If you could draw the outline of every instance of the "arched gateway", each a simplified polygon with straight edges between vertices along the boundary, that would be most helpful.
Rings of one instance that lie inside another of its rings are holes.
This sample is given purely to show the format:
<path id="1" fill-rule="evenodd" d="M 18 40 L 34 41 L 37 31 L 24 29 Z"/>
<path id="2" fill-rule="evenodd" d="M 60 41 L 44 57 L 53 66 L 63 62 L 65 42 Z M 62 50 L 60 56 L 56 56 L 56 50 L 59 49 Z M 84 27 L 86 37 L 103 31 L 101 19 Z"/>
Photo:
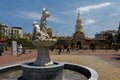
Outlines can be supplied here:
<path id="1" fill-rule="evenodd" d="M 78 41 L 77 44 L 77 48 L 82 49 L 82 46 L 81 41 Z"/>

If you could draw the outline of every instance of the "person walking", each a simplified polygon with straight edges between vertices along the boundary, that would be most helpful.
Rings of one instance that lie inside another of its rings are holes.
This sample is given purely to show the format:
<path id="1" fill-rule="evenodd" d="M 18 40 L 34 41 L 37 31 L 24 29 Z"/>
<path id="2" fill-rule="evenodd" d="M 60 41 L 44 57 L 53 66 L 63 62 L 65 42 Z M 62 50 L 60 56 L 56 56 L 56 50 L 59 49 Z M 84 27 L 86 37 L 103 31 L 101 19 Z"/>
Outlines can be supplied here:
<path id="1" fill-rule="evenodd" d="M 3 48 L 4 47 L 0 46 L 0 56 L 2 56 Z"/>
<path id="2" fill-rule="evenodd" d="M 69 53 L 70 55 L 70 44 L 67 48 L 66 54 Z"/>
<path id="3" fill-rule="evenodd" d="M 21 43 L 18 47 L 17 51 L 18 51 L 17 57 L 18 56 L 20 56 L 21 55 L 23 51 L 23 47 Z"/>
<path id="4" fill-rule="evenodd" d="M 61 54 L 62 48 L 62 46 L 60 45 L 58 45 L 58 51 L 59 49 L 58 54 Z"/>

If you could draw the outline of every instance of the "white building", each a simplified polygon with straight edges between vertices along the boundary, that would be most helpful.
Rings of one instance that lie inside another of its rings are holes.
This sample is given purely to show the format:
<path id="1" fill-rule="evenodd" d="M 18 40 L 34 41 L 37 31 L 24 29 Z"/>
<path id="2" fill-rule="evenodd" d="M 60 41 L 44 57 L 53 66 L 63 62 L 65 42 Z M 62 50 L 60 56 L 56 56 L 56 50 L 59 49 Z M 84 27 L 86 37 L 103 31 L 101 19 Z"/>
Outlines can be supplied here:
<path id="1" fill-rule="evenodd" d="M 19 38 L 17 37 L 23 38 L 23 28 L 21 27 L 9 27 L 5 25 L 3 25 L 2 34 L 3 32 L 4 37 L 10 37 Z"/>
<path id="2" fill-rule="evenodd" d="M 105 40 L 107 36 L 108 37 L 111 33 L 111 35 L 115 35 L 117 31 L 118 30 L 107 30 L 105 31 L 101 31 L 100 33 L 96 33 L 95 36 L 96 39 L 99 40 Z"/>

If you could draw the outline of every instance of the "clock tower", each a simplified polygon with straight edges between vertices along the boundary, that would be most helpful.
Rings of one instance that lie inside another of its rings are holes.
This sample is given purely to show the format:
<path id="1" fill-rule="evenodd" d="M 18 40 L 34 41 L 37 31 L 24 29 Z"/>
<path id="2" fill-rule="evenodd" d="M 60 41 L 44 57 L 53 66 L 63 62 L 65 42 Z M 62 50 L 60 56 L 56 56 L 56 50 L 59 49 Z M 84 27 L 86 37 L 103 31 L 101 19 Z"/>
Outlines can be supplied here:
<path id="1" fill-rule="evenodd" d="M 73 35 L 73 42 L 75 47 L 77 47 L 82 48 L 85 42 L 85 36 L 84 35 L 82 22 L 80 18 L 80 12 L 78 10 L 78 13 L 75 27 L 75 33 Z"/>

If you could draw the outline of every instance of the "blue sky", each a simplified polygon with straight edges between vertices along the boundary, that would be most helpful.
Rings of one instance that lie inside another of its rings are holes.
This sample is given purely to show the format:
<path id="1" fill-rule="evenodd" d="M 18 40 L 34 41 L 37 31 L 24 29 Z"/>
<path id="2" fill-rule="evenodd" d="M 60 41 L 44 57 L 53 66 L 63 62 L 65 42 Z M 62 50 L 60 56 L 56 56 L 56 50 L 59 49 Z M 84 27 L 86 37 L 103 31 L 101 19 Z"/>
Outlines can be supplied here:
<path id="1" fill-rule="evenodd" d="M 47 21 L 47 25 L 51 27 L 53 31 L 53 36 L 56 32 L 56 31 L 58 32 L 60 36 L 73 36 L 71 35 L 75 32 L 75 28 L 77 16 L 77 11 L 80 10 L 80 15 L 82 22 L 83 26 L 83 30 L 86 36 L 89 37 L 94 37 L 95 33 L 98 32 L 110 29 L 113 30 L 111 29 L 117 30 L 118 28 L 119 23 L 120 19 L 120 0 L 2 0 L 0 3 L 0 23 L 3 23 L 7 25 L 8 26 L 19 26 L 23 27 L 25 33 L 26 32 L 32 32 L 33 28 L 32 23 L 34 21 L 38 21 L 36 22 L 40 23 L 40 19 L 42 10 L 42 8 L 47 8 L 51 15 L 48 19 Z"/>

